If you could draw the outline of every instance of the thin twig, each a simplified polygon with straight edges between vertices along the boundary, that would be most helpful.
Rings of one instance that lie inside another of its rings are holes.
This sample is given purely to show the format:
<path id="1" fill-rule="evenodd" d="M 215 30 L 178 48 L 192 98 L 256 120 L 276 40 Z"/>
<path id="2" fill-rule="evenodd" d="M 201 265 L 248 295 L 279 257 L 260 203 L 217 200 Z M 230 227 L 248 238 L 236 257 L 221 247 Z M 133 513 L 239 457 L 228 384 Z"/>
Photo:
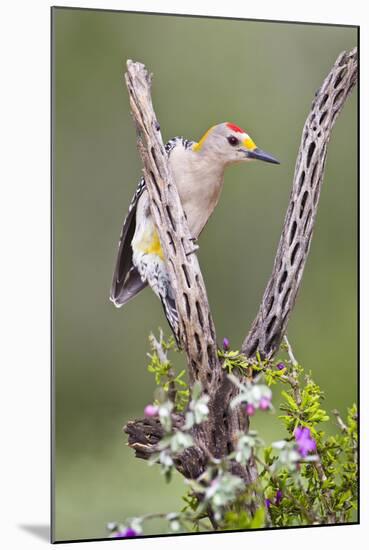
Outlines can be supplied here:
<path id="1" fill-rule="evenodd" d="M 298 363 L 293 353 L 292 348 L 287 337 L 287 335 L 284 336 L 284 341 L 286 345 L 288 354 L 291 362 L 294 367 L 298 366 Z"/>

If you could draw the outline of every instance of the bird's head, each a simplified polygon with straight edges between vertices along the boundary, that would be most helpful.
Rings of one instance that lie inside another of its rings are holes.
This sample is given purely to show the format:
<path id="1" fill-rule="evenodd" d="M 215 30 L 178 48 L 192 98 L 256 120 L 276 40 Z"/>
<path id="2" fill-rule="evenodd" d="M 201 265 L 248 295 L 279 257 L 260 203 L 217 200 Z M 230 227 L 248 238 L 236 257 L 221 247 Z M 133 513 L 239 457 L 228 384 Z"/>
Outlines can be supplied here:
<path id="1" fill-rule="evenodd" d="M 258 148 L 249 135 L 241 128 L 229 122 L 225 122 L 212 127 L 205 133 L 199 141 L 192 146 L 193 151 L 202 155 L 212 157 L 225 165 L 253 160 L 260 160 L 271 163 L 280 164 L 278 160 L 268 153 Z"/>

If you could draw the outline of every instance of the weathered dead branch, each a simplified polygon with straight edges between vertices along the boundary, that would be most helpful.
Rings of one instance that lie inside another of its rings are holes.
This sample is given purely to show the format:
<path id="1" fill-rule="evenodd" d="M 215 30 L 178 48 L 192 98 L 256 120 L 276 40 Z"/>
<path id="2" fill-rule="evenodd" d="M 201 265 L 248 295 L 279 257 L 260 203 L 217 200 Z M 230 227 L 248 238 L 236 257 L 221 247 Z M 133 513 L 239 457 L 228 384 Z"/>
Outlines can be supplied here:
<path id="1" fill-rule="evenodd" d="M 310 247 L 317 212 L 325 165 L 328 144 L 333 126 L 346 100 L 357 80 L 357 52 L 356 48 L 350 52 L 343 52 L 338 58 L 315 96 L 310 113 L 304 125 L 300 147 L 298 152 L 292 189 L 282 232 L 274 263 L 273 270 L 263 296 L 259 311 L 242 346 L 242 351 L 250 358 L 257 350 L 266 357 L 271 357 L 278 349 L 286 329 L 290 314 L 293 308 L 301 282 Z"/>

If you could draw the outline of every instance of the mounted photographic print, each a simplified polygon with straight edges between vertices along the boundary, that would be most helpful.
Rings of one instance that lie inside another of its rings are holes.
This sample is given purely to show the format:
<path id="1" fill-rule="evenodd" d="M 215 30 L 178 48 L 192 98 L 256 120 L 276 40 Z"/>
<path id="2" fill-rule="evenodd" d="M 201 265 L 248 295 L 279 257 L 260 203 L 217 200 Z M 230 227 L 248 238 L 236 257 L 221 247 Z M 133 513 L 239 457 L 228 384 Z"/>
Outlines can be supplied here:
<path id="1" fill-rule="evenodd" d="M 52 453 L 52 538 L 54 542 L 129 538 L 358 523 L 357 407 L 358 383 L 358 51 L 358 27 L 85 9 L 52 8 L 53 382 Z"/>

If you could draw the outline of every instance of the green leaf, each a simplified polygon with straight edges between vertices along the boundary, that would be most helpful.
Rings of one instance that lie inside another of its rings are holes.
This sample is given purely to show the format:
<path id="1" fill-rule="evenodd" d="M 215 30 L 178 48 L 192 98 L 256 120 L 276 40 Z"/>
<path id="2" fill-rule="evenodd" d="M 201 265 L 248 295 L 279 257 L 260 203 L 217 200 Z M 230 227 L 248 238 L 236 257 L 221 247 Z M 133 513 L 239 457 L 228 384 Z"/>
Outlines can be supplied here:
<path id="1" fill-rule="evenodd" d="M 259 507 L 261 508 L 258 508 L 250 523 L 250 528 L 255 529 L 259 528 L 264 527 L 265 523 L 265 508 L 263 507 Z"/>
<path id="2" fill-rule="evenodd" d="M 298 406 L 292 396 L 286 392 L 287 391 L 282 390 L 281 394 L 285 399 L 290 407 L 294 410 L 297 411 L 299 410 Z"/>

